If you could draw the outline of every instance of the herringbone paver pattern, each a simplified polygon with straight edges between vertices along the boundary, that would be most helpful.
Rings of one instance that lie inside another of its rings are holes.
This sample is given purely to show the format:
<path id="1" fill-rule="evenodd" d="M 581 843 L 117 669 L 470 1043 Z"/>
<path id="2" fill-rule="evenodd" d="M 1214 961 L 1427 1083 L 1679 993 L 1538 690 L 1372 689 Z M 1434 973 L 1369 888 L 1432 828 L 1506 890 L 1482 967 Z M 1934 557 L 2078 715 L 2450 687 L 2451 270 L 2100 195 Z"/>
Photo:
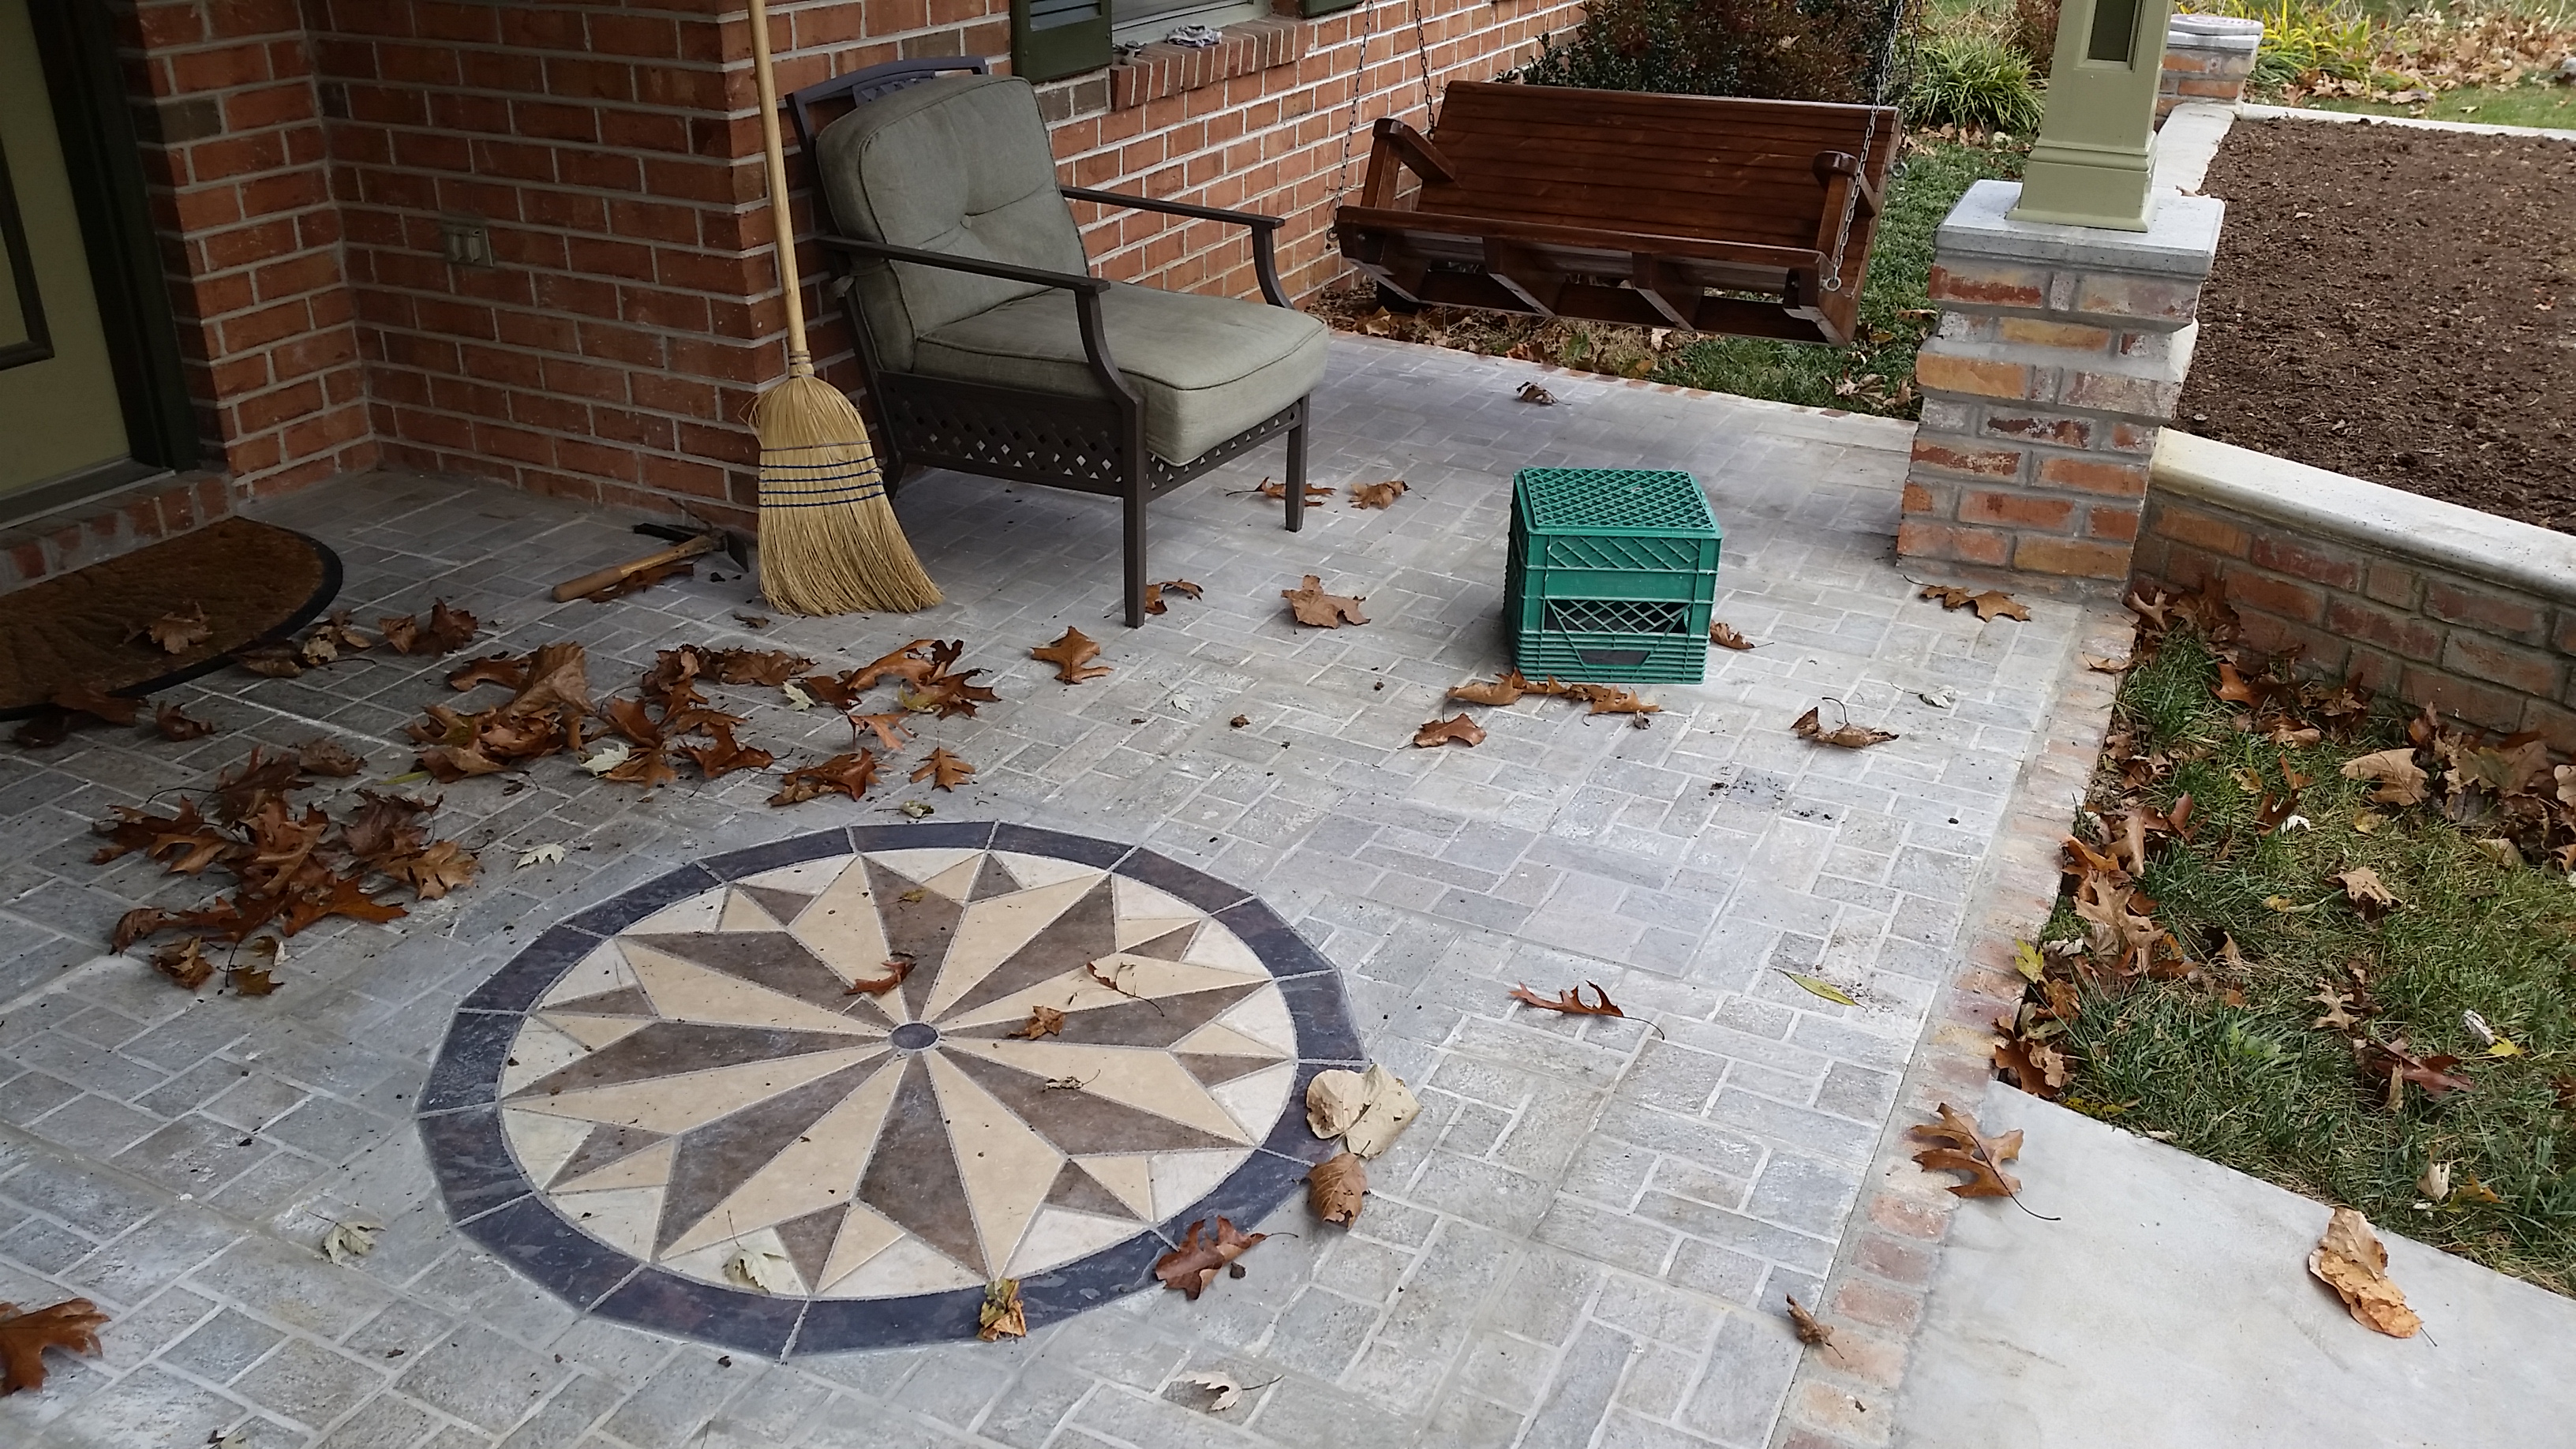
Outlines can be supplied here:
<path id="1" fill-rule="evenodd" d="M 297 937 L 277 996 L 195 999 L 97 946 L 130 904 L 196 900 L 144 860 L 90 865 L 89 820 L 272 746 L 328 735 L 399 772 L 399 733 L 447 668 L 379 654 L 295 681 L 222 674 L 178 694 L 224 732 L 190 746 L 91 732 L 48 754 L 0 753 L 0 933 L 0 1300 L 91 1296 L 116 1315 L 101 1361 L 57 1360 L 46 1390 L 0 1400 L 0 1438 L 47 1449 L 189 1447 L 235 1427 L 248 1447 L 908 1446 L 1760 1446 L 1770 1437 L 1797 1358 L 1778 1298 L 1812 1295 L 1832 1260 L 2018 774 L 2033 754 L 2086 609 L 2040 600 L 2028 625 L 1938 611 L 1889 562 L 1909 432 L 1903 425 L 1549 374 L 1557 408 L 1513 400 L 1535 368 L 1400 345 L 1341 339 L 1318 405 L 1317 480 L 1412 484 L 1389 512 L 1320 508 L 1291 536 L 1241 465 L 1157 506 L 1155 572 L 1206 586 L 1133 633 L 1114 624 L 1116 520 L 1099 501 L 975 479 L 919 480 L 902 512 L 951 602 L 925 616 L 737 623 L 752 590 L 727 570 L 604 606 L 543 603 L 552 581 L 634 551 L 622 526 L 543 499 L 438 479 L 348 479 L 263 510 L 338 547 L 361 620 L 453 599 L 498 631 L 477 653 L 579 638 L 604 691 L 679 641 L 757 644 L 862 661 L 918 635 L 963 638 L 1006 702 L 926 730 L 982 771 L 936 810 L 1139 841 L 1260 892 L 1345 972 L 1372 1053 L 1419 1087 L 1427 1111 L 1372 1173 L 1374 1196 L 1348 1233 L 1288 1206 L 1264 1226 L 1280 1232 L 1194 1306 L 1164 1293 L 1112 1304 L 1020 1341 L 766 1363 L 585 1318 L 475 1250 L 448 1225 L 408 1113 L 450 1011 L 479 980 L 551 920 L 688 858 L 853 819 L 894 822 L 899 798 L 770 810 L 758 777 L 635 795 L 563 764 L 450 788 L 439 825 L 483 852 L 484 880 L 389 927 L 324 926 Z M 1408 747 L 1448 686 L 1497 668 L 1508 479 L 1524 465 L 1685 468 L 1701 477 L 1729 534 L 1717 612 L 1763 647 L 1712 656 L 1708 685 L 1650 687 L 1665 709 L 1641 729 L 1544 700 L 1479 713 L 1491 736 L 1479 749 Z M 846 724 L 779 703 L 758 705 L 745 734 L 791 759 L 846 746 Z M 1904 737 L 1865 754 L 1810 747 L 1785 726 L 1823 695 Z M 1295 628 L 1276 595 L 1306 571 L 1366 600 L 1372 624 L 1330 632 Z M 1068 689 L 1024 653 L 1074 625 L 1102 639 L 1113 676 Z M 1631 1018 L 1570 1020 L 1511 1006 L 1506 990 L 1603 986 Z M 326 1223 L 353 1214 L 387 1224 L 371 1258 L 334 1268 L 312 1249 Z M 1179 1376 L 1215 1370 L 1260 1388 L 1223 1417 L 1199 1413 Z M 1792 984 L 1788 969 L 1829 978 L 1862 1003 L 1840 1008 Z M 513 870 L 517 850 L 566 843 L 562 864 Z"/>

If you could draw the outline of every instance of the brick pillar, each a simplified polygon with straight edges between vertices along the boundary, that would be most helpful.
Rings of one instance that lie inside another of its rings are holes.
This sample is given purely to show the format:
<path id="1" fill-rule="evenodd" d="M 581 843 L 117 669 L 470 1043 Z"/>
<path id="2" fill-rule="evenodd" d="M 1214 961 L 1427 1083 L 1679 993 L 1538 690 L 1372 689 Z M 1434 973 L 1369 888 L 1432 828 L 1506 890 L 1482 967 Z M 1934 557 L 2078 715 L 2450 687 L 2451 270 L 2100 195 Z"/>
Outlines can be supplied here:
<path id="1" fill-rule="evenodd" d="M 2264 26 L 2259 20 L 2214 15 L 2178 14 L 2170 16 L 2155 112 L 2159 122 L 2177 105 L 2193 101 L 2232 105 L 2242 100 L 2245 85 L 2255 63 Z"/>
<path id="2" fill-rule="evenodd" d="M 1916 381 L 1925 399 L 1905 489 L 1898 555 L 2052 575 L 2116 580 L 2128 577 L 2156 436 L 2173 411 L 2192 355 L 2199 290 L 2214 256 L 2224 204 L 2218 199 L 2161 194 L 2148 232 L 2136 233 L 2009 220 L 2020 185 L 1988 179 L 1973 186 L 1939 229 L 1929 294 L 1944 315 L 1917 358 Z"/>

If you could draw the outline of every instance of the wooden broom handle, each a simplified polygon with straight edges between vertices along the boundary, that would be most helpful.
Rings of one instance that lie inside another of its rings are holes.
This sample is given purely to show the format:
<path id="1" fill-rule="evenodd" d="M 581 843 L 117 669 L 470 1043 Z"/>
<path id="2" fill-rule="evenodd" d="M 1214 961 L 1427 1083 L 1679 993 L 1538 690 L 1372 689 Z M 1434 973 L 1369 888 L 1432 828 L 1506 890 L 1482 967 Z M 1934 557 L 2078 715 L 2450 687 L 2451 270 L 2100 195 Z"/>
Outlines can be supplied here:
<path id="1" fill-rule="evenodd" d="M 752 48 L 766 154 L 767 180 L 776 237 L 775 251 L 783 288 L 789 343 L 788 360 L 790 377 L 813 376 L 802 303 L 801 284 L 794 255 L 794 235 L 764 0 L 749 0 Z"/>

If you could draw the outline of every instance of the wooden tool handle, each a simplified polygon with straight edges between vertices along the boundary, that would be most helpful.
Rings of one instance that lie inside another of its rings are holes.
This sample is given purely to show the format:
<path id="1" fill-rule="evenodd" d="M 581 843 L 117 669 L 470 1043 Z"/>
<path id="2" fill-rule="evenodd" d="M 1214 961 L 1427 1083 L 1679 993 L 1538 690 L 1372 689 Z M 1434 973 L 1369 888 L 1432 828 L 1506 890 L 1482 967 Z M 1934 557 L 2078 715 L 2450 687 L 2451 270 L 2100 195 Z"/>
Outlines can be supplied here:
<path id="1" fill-rule="evenodd" d="M 570 602 L 611 586 L 637 573 L 666 564 L 712 552 L 723 545 L 720 537 L 710 533 L 646 556 L 596 571 L 559 584 L 550 593 L 555 602 Z"/>
<path id="2" fill-rule="evenodd" d="M 801 283 L 794 255 L 794 229 L 784 161 L 766 10 L 763 0 L 750 0 L 749 12 L 756 84 L 759 101 L 778 267 L 782 279 L 788 336 L 789 375 L 799 377 L 813 375 L 801 295 Z"/>

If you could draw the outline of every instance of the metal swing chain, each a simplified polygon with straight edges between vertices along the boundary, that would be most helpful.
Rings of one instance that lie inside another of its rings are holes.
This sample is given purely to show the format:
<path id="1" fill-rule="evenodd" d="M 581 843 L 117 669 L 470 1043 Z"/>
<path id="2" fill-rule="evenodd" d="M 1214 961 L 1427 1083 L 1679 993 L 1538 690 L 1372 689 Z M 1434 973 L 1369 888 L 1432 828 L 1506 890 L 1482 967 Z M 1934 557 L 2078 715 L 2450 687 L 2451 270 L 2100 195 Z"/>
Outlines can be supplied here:
<path id="1" fill-rule="evenodd" d="M 1362 90 L 1369 49 L 1373 43 L 1375 15 L 1379 0 L 1363 0 L 1363 33 L 1353 76 L 1353 95 L 1350 102 L 1350 118 L 1343 137 L 1334 200 L 1337 207 L 1348 190 L 1348 176 L 1352 138 L 1358 126 L 1363 98 Z"/>
<path id="2" fill-rule="evenodd" d="M 1907 0 L 1893 0 L 1878 61 L 1878 70 L 1856 174 L 1846 190 L 1846 198 L 1838 229 L 1829 275 L 1822 281 L 1823 290 L 1831 294 L 1842 291 L 1841 267 L 1862 186 L 1867 178 L 1882 106 L 1893 76 L 1894 54 Z M 1919 16 L 1921 0 L 1914 0 Z"/>
<path id="3" fill-rule="evenodd" d="M 1424 129 L 1428 131 L 1433 126 L 1432 115 L 1434 105 L 1431 70 L 1428 60 L 1426 31 L 1422 10 L 1422 0 L 1410 0 L 1416 38 L 1417 62 L 1425 109 Z"/>

